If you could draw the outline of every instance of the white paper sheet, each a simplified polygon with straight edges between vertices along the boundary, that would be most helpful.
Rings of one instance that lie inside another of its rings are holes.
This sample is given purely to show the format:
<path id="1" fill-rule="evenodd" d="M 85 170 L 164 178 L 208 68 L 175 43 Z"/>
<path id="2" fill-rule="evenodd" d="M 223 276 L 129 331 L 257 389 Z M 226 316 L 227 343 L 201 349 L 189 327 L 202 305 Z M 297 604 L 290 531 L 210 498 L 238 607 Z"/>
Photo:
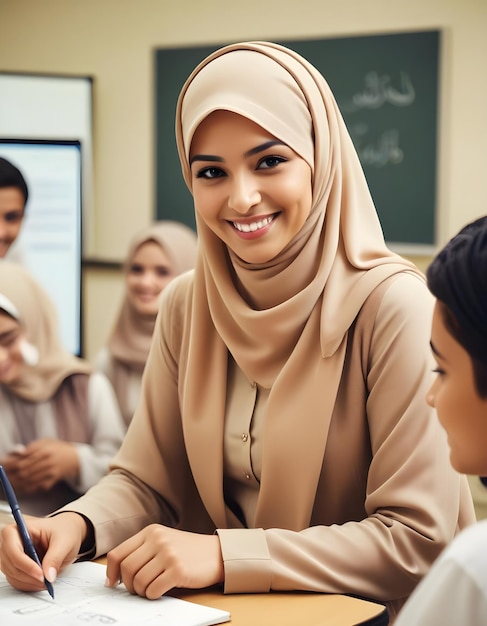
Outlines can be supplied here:
<path id="1" fill-rule="evenodd" d="M 120 626 L 139 624 L 165 626 L 208 626 L 229 621 L 231 616 L 228 612 L 175 598 L 166 596 L 154 601 L 129 594 L 123 585 L 113 588 L 104 588 L 105 574 L 105 566 L 92 562 L 72 564 L 59 576 L 54 585 L 55 599 L 51 599 L 47 591 L 33 593 L 23 592 L 13 589 L 7 582 L 4 575 L 0 573 L 0 624 L 7 626 L 30 624 L 54 626 L 75 626 L 109 624 Z"/>

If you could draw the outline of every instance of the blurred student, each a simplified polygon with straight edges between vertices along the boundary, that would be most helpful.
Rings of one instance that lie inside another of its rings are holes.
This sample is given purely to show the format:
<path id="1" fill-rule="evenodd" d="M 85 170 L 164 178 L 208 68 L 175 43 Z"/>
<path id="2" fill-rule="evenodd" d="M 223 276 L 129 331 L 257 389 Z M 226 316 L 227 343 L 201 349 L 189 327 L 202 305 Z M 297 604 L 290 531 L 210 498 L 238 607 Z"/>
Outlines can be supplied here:
<path id="1" fill-rule="evenodd" d="M 28 188 L 24 177 L 18 168 L 5 158 L 0 157 L 0 258 L 4 258 L 9 251 L 12 245 L 18 236 L 23 222 L 28 196 Z"/>
<path id="2" fill-rule="evenodd" d="M 120 446 L 124 435 L 124 429 L 114 393 L 106 377 L 99 373 L 92 373 L 89 363 L 72 355 L 63 348 L 59 335 L 54 307 L 44 290 L 22 266 L 5 260 L 0 266 L 0 462 L 4 467 L 17 494 L 21 508 L 27 514 L 44 515 L 73 500 L 97 482 L 107 471 L 109 462 Z"/>
<path id="3" fill-rule="evenodd" d="M 427 397 L 428 403 L 436 409 L 439 420 L 447 433 L 452 466 L 460 473 L 487 475 L 487 217 L 483 217 L 464 227 L 445 247 L 433 261 L 427 271 L 428 286 L 437 299 L 434 312 L 431 335 L 431 348 L 437 363 L 436 378 Z M 396 626 L 430 626 L 436 624 L 443 626 L 484 626 L 487 622 L 487 520 L 482 520 L 462 532 L 440 556 L 399 615 Z"/>
<path id="4" fill-rule="evenodd" d="M 170 221 L 161 221 L 152 224 L 137 235 L 131 242 L 124 265 L 125 291 L 122 303 L 115 323 L 106 346 L 97 357 L 97 369 L 105 373 L 113 385 L 126 427 L 130 423 L 140 395 L 142 374 L 149 351 L 159 305 L 160 293 L 173 278 L 194 267 L 196 257 L 197 237 L 193 230 L 181 223 Z"/>

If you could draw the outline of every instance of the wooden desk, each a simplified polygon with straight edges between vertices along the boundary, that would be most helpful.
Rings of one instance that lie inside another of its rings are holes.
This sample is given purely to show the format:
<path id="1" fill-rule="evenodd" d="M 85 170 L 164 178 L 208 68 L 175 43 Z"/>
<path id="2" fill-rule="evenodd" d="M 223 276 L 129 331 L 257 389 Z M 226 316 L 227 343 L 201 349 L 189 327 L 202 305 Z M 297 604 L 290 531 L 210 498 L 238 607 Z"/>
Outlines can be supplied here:
<path id="1" fill-rule="evenodd" d="M 228 611 L 231 616 L 231 621 L 227 623 L 233 626 L 388 626 L 388 611 L 384 605 L 339 594 L 325 594 L 298 592 L 255 594 L 223 594 L 220 589 L 192 590 L 171 590 L 170 595 L 189 601 Z M 101 564 L 106 565 L 106 556 L 96 560 Z"/>
<path id="2" fill-rule="evenodd" d="M 343 595 L 290 592 L 286 593 L 246 594 L 225 595 L 219 591 L 184 591 L 171 591 L 174 596 L 201 604 L 229 611 L 231 616 L 230 626 L 356 626 L 360 624 L 364 626 L 384 626 L 388 625 L 387 610 L 383 605 Z"/>

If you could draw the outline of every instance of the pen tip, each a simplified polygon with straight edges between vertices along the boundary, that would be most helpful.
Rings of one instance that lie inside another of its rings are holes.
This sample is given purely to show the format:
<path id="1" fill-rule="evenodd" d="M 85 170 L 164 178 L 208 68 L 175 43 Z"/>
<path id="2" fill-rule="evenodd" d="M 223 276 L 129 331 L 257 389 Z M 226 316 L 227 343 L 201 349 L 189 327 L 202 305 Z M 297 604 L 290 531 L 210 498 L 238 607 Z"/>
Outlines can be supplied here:
<path id="1" fill-rule="evenodd" d="M 52 599 L 54 599 L 54 591 L 53 586 L 49 581 L 45 580 L 46 589 L 47 589 Z"/>

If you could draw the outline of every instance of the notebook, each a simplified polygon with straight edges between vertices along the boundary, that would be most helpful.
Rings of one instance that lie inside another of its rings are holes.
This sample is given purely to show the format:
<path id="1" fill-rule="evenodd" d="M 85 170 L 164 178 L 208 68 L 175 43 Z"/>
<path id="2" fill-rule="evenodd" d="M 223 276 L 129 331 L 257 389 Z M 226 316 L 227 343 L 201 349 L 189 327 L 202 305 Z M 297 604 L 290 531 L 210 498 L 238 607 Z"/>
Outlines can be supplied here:
<path id="1" fill-rule="evenodd" d="M 104 566 L 93 562 L 73 563 L 60 574 L 54 585 L 55 599 L 51 599 L 47 591 L 35 592 L 22 592 L 11 587 L 7 582 L 4 575 L 0 572 L 0 623 L 12 626 L 19 624 L 30 624 L 54 626 L 81 626 L 86 623 L 109 624 L 120 626 L 139 624 L 165 626 L 210 626 L 230 621 L 229 612 L 165 595 L 159 599 L 153 601 L 129 594 L 123 585 L 113 588 L 104 587 L 106 570 Z"/>

